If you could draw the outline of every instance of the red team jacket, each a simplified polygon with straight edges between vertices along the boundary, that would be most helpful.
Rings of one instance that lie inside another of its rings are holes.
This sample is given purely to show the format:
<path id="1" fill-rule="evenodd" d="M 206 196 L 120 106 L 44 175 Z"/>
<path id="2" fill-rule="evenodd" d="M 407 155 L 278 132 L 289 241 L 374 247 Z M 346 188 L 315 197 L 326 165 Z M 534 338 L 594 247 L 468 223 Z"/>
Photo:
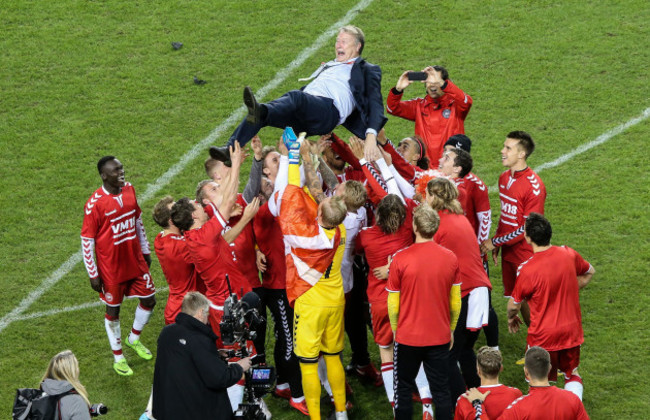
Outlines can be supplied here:
<path id="1" fill-rule="evenodd" d="M 415 134 L 423 138 L 427 146 L 427 155 L 431 162 L 436 162 L 441 158 L 445 142 L 454 134 L 464 134 L 464 121 L 472 105 L 472 98 L 455 85 L 451 80 L 446 80 L 447 84 L 443 90 L 446 94 L 439 98 L 434 99 L 427 95 L 423 98 L 417 98 L 402 102 L 403 93 L 399 93 L 392 88 L 387 98 L 386 108 L 389 114 L 409 120 L 415 121 Z"/>

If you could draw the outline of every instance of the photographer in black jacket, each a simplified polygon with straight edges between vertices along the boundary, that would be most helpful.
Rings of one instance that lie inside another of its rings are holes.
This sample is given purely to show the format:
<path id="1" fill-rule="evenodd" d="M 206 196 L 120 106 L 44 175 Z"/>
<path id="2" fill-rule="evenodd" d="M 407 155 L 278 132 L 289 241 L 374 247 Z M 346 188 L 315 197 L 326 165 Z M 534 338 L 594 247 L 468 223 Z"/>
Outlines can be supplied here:
<path id="1" fill-rule="evenodd" d="M 176 318 L 176 323 L 166 326 L 159 336 L 153 388 L 153 415 L 157 420 L 208 419 L 231 419 L 233 415 L 227 392 L 227 388 L 238 382 L 250 367 L 250 357 L 228 365 L 220 356 L 216 344 L 217 337 L 208 325 L 209 301 L 200 292 L 190 292 L 184 298 L 181 311 Z"/>

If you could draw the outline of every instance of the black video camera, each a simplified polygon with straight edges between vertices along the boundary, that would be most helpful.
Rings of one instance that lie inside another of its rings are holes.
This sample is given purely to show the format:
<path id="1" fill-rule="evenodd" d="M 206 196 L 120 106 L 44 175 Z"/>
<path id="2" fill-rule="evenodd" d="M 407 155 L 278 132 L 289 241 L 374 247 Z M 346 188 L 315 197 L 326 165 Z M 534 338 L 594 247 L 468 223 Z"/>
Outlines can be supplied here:
<path id="1" fill-rule="evenodd" d="M 225 345 L 232 345 L 238 342 L 244 349 L 248 340 L 253 340 L 257 337 L 255 331 L 264 321 L 257 311 L 260 303 L 260 298 L 255 292 L 248 292 L 240 301 L 234 292 L 224 302 L 223 316 L 219 326 L 222 340 Z"/>
<path id="2" fill-rule="evenodd" d="M 261 398 L 275 386 L 276 376 L 275 368 L 271 366 L 263 366 L 258 365 L 251 368 L 246 374 L 246 392 L 247 396 L 246 401 L 239 405 L 237 409 L 234 413 L 235 420 L 266 420 L 266 416 L 261 404 Z"/>

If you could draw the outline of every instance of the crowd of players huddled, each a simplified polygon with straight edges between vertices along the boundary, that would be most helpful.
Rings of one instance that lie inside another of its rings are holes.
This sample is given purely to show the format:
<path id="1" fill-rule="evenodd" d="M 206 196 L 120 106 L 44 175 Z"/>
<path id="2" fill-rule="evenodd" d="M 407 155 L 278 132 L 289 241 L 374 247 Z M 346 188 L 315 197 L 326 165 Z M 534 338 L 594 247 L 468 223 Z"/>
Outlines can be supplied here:
<path id="1" fill-rule="evenodd" d="M 357 375 L 378 387 L 383 385 L 395 418 L 412 418 L 412 397 L 422 401 L 423 419 L 516 418 L 588 418 L 581 403 L 583 386 L 577 371 L 583 338 L 578 293 L 590 280 L 595 270 L 571 248 L 551 246 L 551 224 L 543 215 L 547 188 L 526 162 L 536 145 L 525 131 L 508 132 L 500 155 L 505 169 L 498 182 L 501 211 L 495 234 L 490 238 L 492 219 L 487 185 L 472 171 L 472 141 L 464 133 L 464 123 L 473 99 L 452 82 L 445 67 L 431 66 L 420 72 L 404 72 L 389 93 L 385 107 L 389 114 L 414 121 L 414 134 L 393 143 L 390 123 L 375 117 L 379 125 L 358 133 L 349 122 L 358 116 L 336 92 L 325 105 L 309 103 L 333 80 L 344 78 L 352 87 L 355 69 L 362 60 L 363 32 L 346 27 L 338 34 L 334 64 L 315 71 L 305 92 L 260 105 L 248 89 L 243 96 L 250 113 L 234 134 L 250 133 L 250 148 L 241 148 L 237 140 L 205 161 L 206 180 L 200 181 L 192 198 L 164 197 L 153 208 L 153 219 L 164 230 L 155 237 L 154 249 L 169 287 L 164 322 L 174 324 L 186 293 L 197 290 L 208 298 L 210 309 L 206 319 L 217 338 L 225 301 L 232 292 L 241 297 L 252 290 L 261 297 L 260 313 L 271 315 L 275 338 L 274 349 L 267 348 L 265 324 L 250 345 L 258 364 L 272 363 L 265 355 L 270 351 L 279 376 L 274 395 L 287 399 L 291 408 L 319 419 L 321 384 L 330 396 L 335 418 L 346 418 L 352 406 L 346 375 Z M 115 358 L 114 370 L 121 375 L 133 374 L 123 355 L 120 341 L 119 306 L 124 295 L 141 298 L 127 343 L 144 359 L 153 357 L 138 339 L 155 303 L 148 248 L 133 187 L 125 182 L 122 164 L 111 155 L 97 163 L 104 185 L 87 201 L 82 236 L 85 262 L 93 285 L 107 306 L 105 325 Z M 531 388 L 528 396 L 497 381 L 502 366 L 497 315 L 492 305 L 489 259 L 496 261 L 500 252 L 509 331 L 517 332 L 522 321 L 529 327 L 524 371 Z M 264 146 L 257 133 L 263 126 L 295 121 L 297 133 L 310 124 L 279 117 L 280 112 L 294 114 L 304 107 L 333 106 L 336 121 L 357 134 L 345 141 L 333 132 L 303 138 L 287 128 L 276 146 Z M 233 411 L 241 403 L 244 391 L 242 380 L 227 389 Z M 413 83 L 423 83 L 426 97 L 403 100 L 404 90 Z M 368 327 L 379 350 L 381 369 L 372 364 L 368 350 Z M 243 191 L 239 194 L 241 166 L 249 158 L 250 173 Z M 345 330 L 352 355 L 344 370 L 341 361 Z M 549 386 L 559 371 L 565 375 L 565 391 Z M 485 331 L 487 345 L 476 352 L 474 347 L 481 330 Z M 354 90 L 351 103 L 353 108 L 363 101 Z M 364 70 L 365 81 L 375 76 L 373 68 Z M 377 113 L 369 105 L 357 113 Z M 364 92 L 370 103 L 378 93 Z M 155 410 L 149 417 L 167 418 Z M 229 347 L 216 338 L 217 348 Z"/>

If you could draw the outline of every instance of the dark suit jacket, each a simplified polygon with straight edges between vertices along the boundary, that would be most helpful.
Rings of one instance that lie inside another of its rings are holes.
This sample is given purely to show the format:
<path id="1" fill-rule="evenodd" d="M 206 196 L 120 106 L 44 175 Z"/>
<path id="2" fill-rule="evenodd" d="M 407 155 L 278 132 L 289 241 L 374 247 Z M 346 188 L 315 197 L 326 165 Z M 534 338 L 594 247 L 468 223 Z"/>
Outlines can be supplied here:
<path id="1" fill-rule="evenodd" d="M 360 138 L 365 139 L 366 128 L 371 128 L 379 132 L 388 120 L 384 115 L 384 105 L 381 90 L 381 70 L 379 66 L 370 63 L 359 57 L 353 66 L 349 83 L 356 103 L 356 108 L 342 125 L 351 132 Z"/>

